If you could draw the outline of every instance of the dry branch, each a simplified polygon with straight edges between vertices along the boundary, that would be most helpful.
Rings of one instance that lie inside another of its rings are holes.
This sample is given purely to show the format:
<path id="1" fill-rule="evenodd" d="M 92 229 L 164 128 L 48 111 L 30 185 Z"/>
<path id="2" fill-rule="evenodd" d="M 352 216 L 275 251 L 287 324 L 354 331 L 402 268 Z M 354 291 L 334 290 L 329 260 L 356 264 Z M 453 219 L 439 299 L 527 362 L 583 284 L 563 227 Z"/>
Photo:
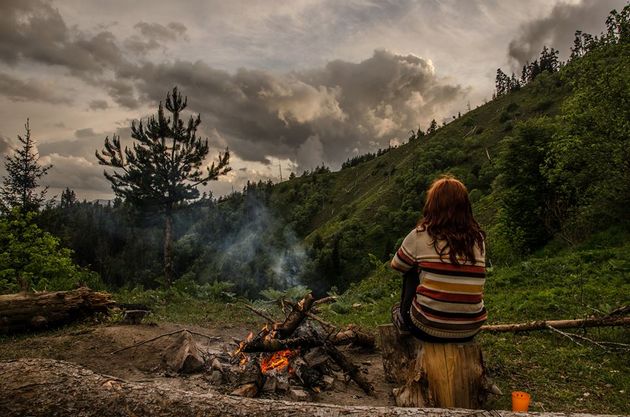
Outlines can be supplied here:
<path id="1" fill-rule="evenodd" d="M 541 330 L 549 329 L 549 325 L 555 329 L 577 328 L 596 327 L 619 326 L 626 326 L 630 325 L 630 316 L 625 317 L 607 316 L 608 317 L 580 319 L 566 320 L 543 320 L 524 323 L 503 324 L 493 325 L 486 325 L 482 326 L 482 330 L 488 332 L 519 332 Z"/>
<path id="2" fill-rule="evenodd" d="M 220 340 L 221 338 L 217 336 L 211 336 L 200 333 L 192 331 L 185 328 L 174 331 L 162 334 L 157 336 L 134 344 L 114 351 L 109 354 L 113 354 L 112 355 L 129 349 L 138 347 L 143 345 L 157 340 L 161 338 L 173 335 L 179 333 L 183 332 L 187 332 L 199 336 L 204 337 L 210 340 Z"/>
<path id="3" fill-rule="evenodd" d="M 349 377 L 359 385 L 367 395 L 372 395 L 374 392 L 374 388 L 370 382 L 366 379 L 359 368 L 346 358 L 346 356 L 333 345 L 330 343 L 326 343 L 325 349 L 329 356 L 341 367 L 343 371 L 347 373 Z"/>
<path id="4" fill-rule="evenodd" d="M 306 313 L 311 309 L 314 301 L 313 295 L 309 293 L 299 302 L 293 305 L 291 310 L 284 322 L 276 327 L 275 329 L 279 338 L 288 338 L 300 325 L 306 317 Z"/>

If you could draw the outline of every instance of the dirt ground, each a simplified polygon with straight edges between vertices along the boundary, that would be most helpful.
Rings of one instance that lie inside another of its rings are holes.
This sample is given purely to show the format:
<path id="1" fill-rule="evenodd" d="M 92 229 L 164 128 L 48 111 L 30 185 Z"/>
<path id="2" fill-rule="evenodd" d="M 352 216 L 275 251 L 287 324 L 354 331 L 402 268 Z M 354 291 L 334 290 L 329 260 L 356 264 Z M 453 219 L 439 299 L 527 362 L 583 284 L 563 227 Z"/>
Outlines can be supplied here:
<path id="1" fill-rule="evenodd" d="M 206 338 L 194 336 L 196 341 L 203 350 L 211 352 L 220 350 L 235 338 L 239 340 L 245 337 L 251 329 L 226 326 L 211 328 L 196 326 L 186 326 L 168 323 L 161 324 L 119 325 L 93 325 L 83 324 L 43 333 L 0 338 L 0 360 L 23 358 L 45 358 L 69 361 L 86 367 L 96 372 L 136 382 L 152 382 L 195 392 L 204 392 L 211 390 L 225 393 L 226 386 L 213 386 L 207 373 L 201 373 L 188 376 L 172 375 L 164 371 L 161 365 L 161 353 L 178 335 L 165 337 L 144 345 L 113 354 L 113 351 L 166 333 L 185 328 L 211 336 L 219 336 L 221 340 L 211 341 Z M 385 381 L 381 358 L 378 352 L 367 353 L 355 350 L 345 351 L 353 362 L 367 371 L 367 377 L 373 384 L 376 390 L 373 396 L 367 396 L 353 381 L 336 383 L 333 389 L 313 394 L 312 401 L 344 405 L 394 405 L 391 393 L 393 385 Z M 263 393 L 260 398 L 280 398 L 278 394 Z"/>

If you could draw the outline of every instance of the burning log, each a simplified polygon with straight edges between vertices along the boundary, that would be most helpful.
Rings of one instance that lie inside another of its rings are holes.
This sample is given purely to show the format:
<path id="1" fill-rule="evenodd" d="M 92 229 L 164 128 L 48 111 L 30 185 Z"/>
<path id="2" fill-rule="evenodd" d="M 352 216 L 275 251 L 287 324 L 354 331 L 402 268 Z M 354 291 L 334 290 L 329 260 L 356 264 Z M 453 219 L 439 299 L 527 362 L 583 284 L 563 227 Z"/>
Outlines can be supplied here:
<path id="1" fill-rule="evenodd" d="M 257 360 L 251 360 L 246 363 L 245 370 L 241 373 L 239 380 L 239 387 L 232 391 L 231 395 L 247 397 L 256 397 L 264 385 L 264 376 L 260 365 Z"/>
<path id="2" fill-rule="evenodd" d="M 241 358 L 241 362 L 245 363 L 250 360 L 251 354 L 264 353 L 260 358 L 261 372 L 268 377 L 272 372 L 274 377 L 282 371 L 286 370 L 305 387 L 317 391 L 328 384 L 323 379 L 324 374 L 331 372 L 326 364 L 335 363 L 368 394 L 372 394 L 374 389 L 358 367 L 333 345 L 351 344 L 370 348 L 374 348 L 374 337 L 362 331 L 356 326 L 351 325 L 342 331 L 313 315 L 311 310 L 315 304 L 314 297 L 310 294 L 297 303 L 285 302 L 292 309 L 282 324 L 274 323 L 270 328 L 267 324 L 255 337 L 251 332 L 245 340 L 239 343 L 239 347 L 233 355 Z M 321 324 L 329 336 L 324 336 L 308 326 L 301 327 L 308 317 Z M 257 393 L 253 386 L 241 386 L 236 394 L 241 395 L 249 395 Z M 253 312 L 269 321 L 269 317 L 250 307 Z M 275 389 L 272 381 L 267 384 L 268 391 Z M 259 360 L 253 356 L 254 361 Z"/>
<path id="3" fill-rule="evenodd" d="M 0 333 L 7 333 L 28 330 L 36 330 L 56 326 L 84 318 L 99 312 L 106 313 L 114 303 L 110 294 L 103 292 L 95 292 L 85 286 L 72 291 L 45 292 L 35 293 L 23 293 L 0 295 Z"/>
<path id="4" fill-rule="evenodd" d="M 305 336 L 288 339 L 264 338 L 255 339 L 250 342 L 248 342 L 242 347 L 241 352 L 251 353 L 258 352 L 274 352 L 291 349 L 299 349 L 297 348 L 308 349 L 314 347 L 322 346 L 325 341 L 314 337 Z"/>

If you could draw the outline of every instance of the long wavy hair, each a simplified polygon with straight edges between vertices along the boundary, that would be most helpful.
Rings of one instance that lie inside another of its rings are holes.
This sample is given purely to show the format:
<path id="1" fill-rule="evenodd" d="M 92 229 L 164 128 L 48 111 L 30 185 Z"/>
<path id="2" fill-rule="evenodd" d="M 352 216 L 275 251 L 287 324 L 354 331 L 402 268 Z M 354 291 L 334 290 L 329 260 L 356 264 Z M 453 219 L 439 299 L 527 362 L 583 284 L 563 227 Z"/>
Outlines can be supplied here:
<path id="1" fill-rule="evenodd" d="M 465 262 L 475 263 L 474 247 L 478 245 L 479 249 L 483 254 L 485 233 L 473 216 L 472 207 L 467 189 L 463 183 L 452 176 L 446 175 L 434 181 L 428 191 L 422 217 L 418 224 L 421 231 L 426 231 L 432 239 L 433 246 L 442 259 L 448 254 L 450 262 L 459 265 L 462 258 Z"/>

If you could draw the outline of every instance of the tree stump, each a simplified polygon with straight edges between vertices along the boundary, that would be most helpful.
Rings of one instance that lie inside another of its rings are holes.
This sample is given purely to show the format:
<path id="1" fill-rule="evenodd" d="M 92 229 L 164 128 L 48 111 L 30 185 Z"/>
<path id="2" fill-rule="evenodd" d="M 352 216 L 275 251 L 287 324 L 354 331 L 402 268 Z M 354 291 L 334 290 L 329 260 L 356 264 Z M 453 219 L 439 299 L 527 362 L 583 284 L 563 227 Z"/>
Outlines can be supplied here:
<path id="1" fill-rule="evenodd" d="M 478 409 L 482 408 L 490 392 L 500 393 L 497 387 L 490 382 L 485 373 L 481 349 L 475 342 L 461 344 L 435 343 L 420 341 L 411 336 L 401 337 L 392 324 L 379 326 L 380 341 L 384 369 L 387 380 L 400 385 L 393 392 L 397 406 L 414 407 L 459 408 Z"/>
<path id="2" fill-rule="evenodd" d="M 174 372 L 187 373 L 193 373 L 202 369 L 204 365 L 204 360 L 201 352 L 194 340 L 190 332 L 184 330 L 175 341 L 163 352 L 162 357 L 163 362 L 166 368 Z"/>

